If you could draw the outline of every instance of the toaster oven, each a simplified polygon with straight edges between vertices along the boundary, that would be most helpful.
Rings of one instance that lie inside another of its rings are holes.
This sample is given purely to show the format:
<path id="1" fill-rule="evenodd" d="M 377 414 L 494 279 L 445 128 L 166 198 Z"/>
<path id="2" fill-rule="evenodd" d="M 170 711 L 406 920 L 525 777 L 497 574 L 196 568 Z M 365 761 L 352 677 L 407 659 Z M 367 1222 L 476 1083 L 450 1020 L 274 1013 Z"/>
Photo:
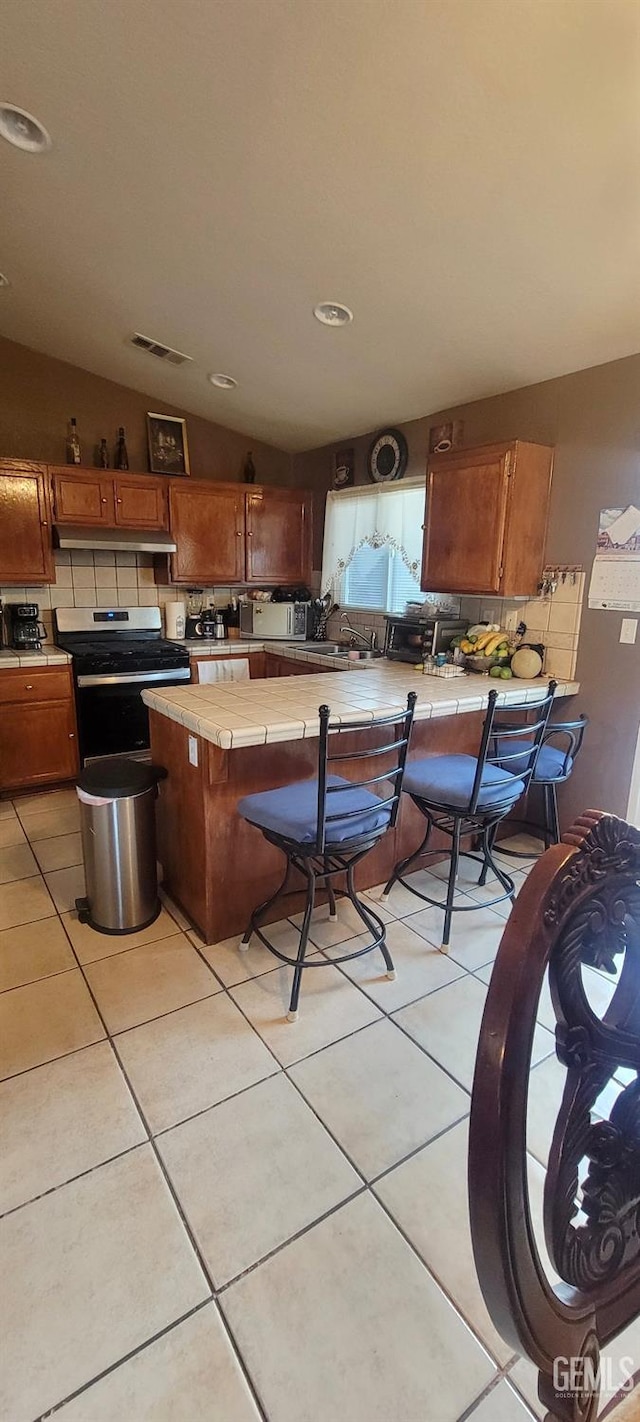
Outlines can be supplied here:
<path id="1" fill-rule="evenodd" d="M 452 638 L 464 634 L 467 628 L 467 622 L 449 618 L 420 619 L 401 617 L 388 617 L 385 644 L 385 654 L 389 659 L 418 664 L 425 655 L 433 655 L 448 651 Z"/>
<path id="2" fill-rule="evenodd" d="M 240 604 L 240 633 L 246 637 L 254 637 L 264 640 L 309 640 L 313 632 L 310 602 L 278 602 L 248 601 Z"/>

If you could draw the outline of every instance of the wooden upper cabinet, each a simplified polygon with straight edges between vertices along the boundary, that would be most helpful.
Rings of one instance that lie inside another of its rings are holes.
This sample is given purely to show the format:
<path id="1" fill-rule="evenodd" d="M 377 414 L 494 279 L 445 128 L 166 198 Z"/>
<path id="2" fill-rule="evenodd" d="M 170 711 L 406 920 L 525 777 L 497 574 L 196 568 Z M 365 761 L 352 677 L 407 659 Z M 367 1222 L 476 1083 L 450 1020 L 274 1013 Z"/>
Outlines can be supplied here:
<path id="1" fill-rule="evenodd" d="M 426 503 L 421 587 L 423 591 L 496 595 L 504 597 L 535 595 L 543 567 L 553 456 L 553 448 L 521 441 L 511 441 L 468 450 L 458 450 L 430 457 L 427 472 Z"/>
<path id="2" fill-rule="evenodd" d="M 0 466 L 0 584 L 34 585 L 54 582 L 55 575 L 51 537 L 49 500 L 46 467 L 31 462 L 22 464 L 18 461 L 1 461 Z"/>
<path id="3" fill-rule="evenodd" d="M 115 516 L 112 478 L 100 471 L 76 473 L 66 468 L 51 468 L 54 510 L 54 521 L 58 524 L 68 524 L 80 526 L 102 525 L 113 526 Z"/>
<path id="4" fill-rule="evenodd" d="M 255 487 L 246 491 L 247 511 L 247 547 L 246 574 L 247 582 L 292 584 L 309 582 L 311 573 L 311 497 L 304 492 L 292 489 L 271 487 Z"/>
<path id="5" fill-rule="evenodd" d="M 172 582 L 193 585 L 228 584 L 245 581 L 245 488 L 241 485 L 230 485 L 188 479 L 183 482 L 171 479 L 169 491 L 170 528 L 177 546 L 177 552 L 171 555 L 170 577 Z"/>
<path id="6" fill-rule="evenodd" d="M 164 480 L 160 477 L 146 479 L 140 476 L 124 474 L 114 476 L 115 525 L 123 527 L 157 529 L 167 528 L 166 492 Z"/>

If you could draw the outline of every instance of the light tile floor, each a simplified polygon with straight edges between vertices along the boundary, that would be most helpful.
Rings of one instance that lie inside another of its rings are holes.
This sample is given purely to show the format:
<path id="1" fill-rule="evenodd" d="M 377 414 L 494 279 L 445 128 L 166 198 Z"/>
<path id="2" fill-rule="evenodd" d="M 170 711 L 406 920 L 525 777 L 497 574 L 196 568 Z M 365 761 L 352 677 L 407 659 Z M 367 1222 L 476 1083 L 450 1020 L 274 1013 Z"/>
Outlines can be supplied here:
<path id="1" fill-rule="evenodd" d="M 442 915 L 397 886 L 383 911 L 399 976 L 389 982 L 376 955 L 306 975 L 298 1023 L 285 1022 L 290 973 L 257 944 L 241 955 L 236 938 L 208 947 L 168 900 L 153 927 L 124 939 L 105 937 L 78 923 L 72 901 L 82 892 L 77 807 L 71 791 L 0 803 L 0 1262 L 4 1323 L 1 1422 L 34 1422 L 52 1409 L 62 1422 L 438 1422 L 520 1422 L 539 1414 L 532 1367 L 515 1358 L 491 1325 L 474 1272 L 466 1199 L 467 1122 L 478 1029 L 505 917 L 485 907 L 456 921 L 450 957 L 438 953 Z M 553 1056 L 551 999 L 541 997 L 529 1121 L 531 1199 L 538 1217 L 551 1117 L 562 1076 Z M 355 949 L 361 924 L 345 904 L 335 924 L 319 909 L 311 932 L 317 956 L 330 960 L 342 942 Z M 274 933 L 285 952 L 296 943 L 296 923 L 284 920 Z M 460 902 L 483 898 L 469 877 L 462 881 Z M 591 973 L 593 1000 L 603 999 L 603 979 Z M 439 873 L 429 879 L 433 897 L 442 885 Z"/>

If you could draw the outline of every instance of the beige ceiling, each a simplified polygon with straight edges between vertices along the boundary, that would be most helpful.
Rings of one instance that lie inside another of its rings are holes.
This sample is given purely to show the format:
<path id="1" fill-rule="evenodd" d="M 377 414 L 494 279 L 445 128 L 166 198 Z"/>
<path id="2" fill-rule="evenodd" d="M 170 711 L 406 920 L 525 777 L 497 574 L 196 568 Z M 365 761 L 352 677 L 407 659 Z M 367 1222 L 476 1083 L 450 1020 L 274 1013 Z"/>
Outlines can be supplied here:
<path id="1" fill-rule="evenodd" d="M 293 451 L 633 353 L 640 347 L 639 0 L 3 0 L 0 96 L 37 114 L 53 135 L 54 149 L 45 156 L 27 156 L 0 140 L 0 267 L 12 284 L 0 294 L 0 333 Z M 193 365 L 169 369 L 125 344 L 135 329 L 193 355 Z M 356 312 L 352 327 L 323 329 L 312 317 L 312 306 L 323 298 L 344 301 Z M 236 376 L 239 388 L 232 394 L 214 390 L 205 377 L 218 369 Z"/>

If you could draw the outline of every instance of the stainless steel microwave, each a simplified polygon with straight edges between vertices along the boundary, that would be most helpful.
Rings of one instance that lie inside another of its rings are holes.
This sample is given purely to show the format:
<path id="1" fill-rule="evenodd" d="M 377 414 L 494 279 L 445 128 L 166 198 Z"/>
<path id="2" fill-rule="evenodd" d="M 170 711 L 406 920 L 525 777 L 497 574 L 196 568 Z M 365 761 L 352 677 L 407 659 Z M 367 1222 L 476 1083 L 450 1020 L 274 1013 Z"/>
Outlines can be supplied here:
<path id="1" fill-rule="evenodd" d="M 311 636 L 311 602 L 272 602 L 250 601 L 240 604 L 240 633 L 247 637 L 255 637 L 264 640 L 308 640 Z"/>

